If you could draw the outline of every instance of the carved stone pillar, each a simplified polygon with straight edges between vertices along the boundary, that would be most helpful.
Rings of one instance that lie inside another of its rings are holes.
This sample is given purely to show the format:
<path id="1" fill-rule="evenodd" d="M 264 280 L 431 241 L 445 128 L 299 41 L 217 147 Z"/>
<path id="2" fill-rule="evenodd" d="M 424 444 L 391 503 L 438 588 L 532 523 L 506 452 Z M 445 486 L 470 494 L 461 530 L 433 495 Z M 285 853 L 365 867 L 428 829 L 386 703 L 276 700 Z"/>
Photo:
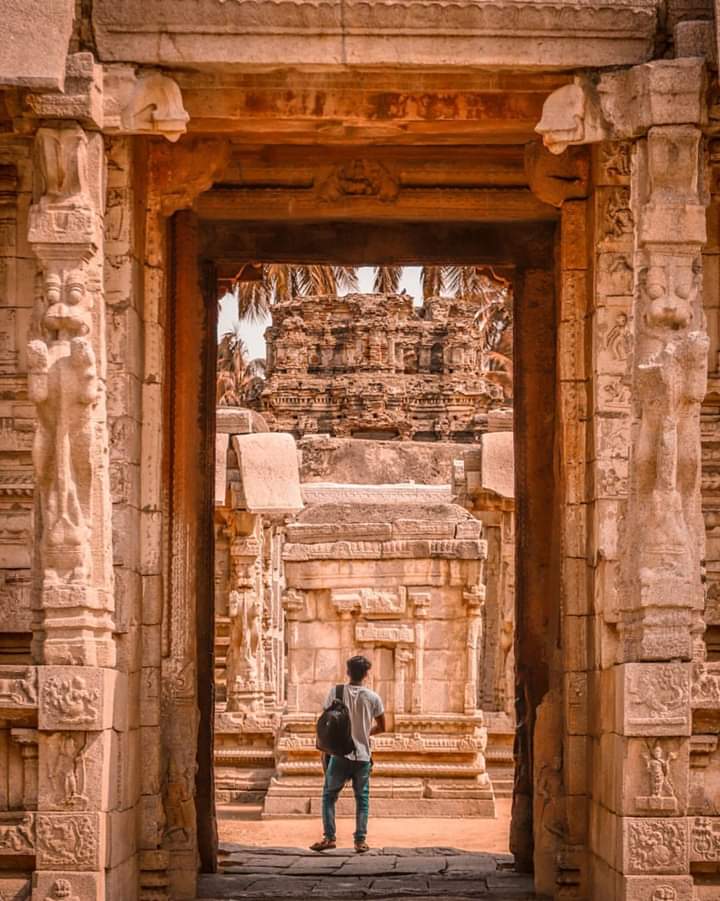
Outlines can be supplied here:
<path id="1" fill-rule="evenodd" d="M 425 636 L 425 623 L 430 607 L 430 595 L 429 591 L 410 589 L 408 593 L 408 599 L 414 605 L 415 625 L 415 660 L 411 707 L 412 713 L 422 713 L 424 709 L 423 685 L 424 671 Z"/>
<path id="2" fill-rule="evenodd" d="M 39 667 L 37 784 L 29 789 L 37 794 L 35 826 L 37 892 L 42 898 L 63 879 L 69 891 L 89 899 L 104 897 L 105 883 L 109 757 L 113 705 L 118 702 L 114 622 L 108 435 L 105 389 L 106 359 L 102 222 L 105 159 L 102 136 L 70 121 L 39 129 L 34 142 L 35 170 L 33 203 L 29 211 L 28 241 L 39 262 L 41 289 L 38 293 L 27 351 L 29 396 L 38 414 L 33 450 L 36 489 L 34 655 Z"/>
<path id="3" fill-rule="evenodd" d="M 231 543 L 230 550 L 231 565 L 229 611 L 231 621 L 227 668 L 227 711 L 258 711 L 263 705 L 263 591 L 260 557 L 262 550 L 261 543 L 255 535 L 246 535 L 235 538 Z"/>
<path id="4" fill-rule="evenodd" d="M 702 301 L 702 247 L 706 239 L 705 194 L 702 177 L 702 134 L 693 124 L 653 127 L 634 147 L 630 196 L 634 221 L 634 349 L 630 371 L 632 419 L 628 499 L 621 542 L 621 578 L 619 596 L 619 665 L 615 667 L 619 725 L 625 763 L 621 794 L 617 802 L 622 840 L 618 865 L 625 893 L 637 886 L 660 887 L 668 882 L 677 891 L 692 891 L 686 823 L 674 817 L 687 815 L 689 772 L 691 658 L 704 656 L 702 637 L 704 529 L 700 503 L 700 406 L 706 390 L 708 339 Z"/>
<path id="5" fill-rule="evenodd" d="M 38 730 L 27 728 L 13 728 L 10 733 L 13 741 L 20 745 L 21 754 L 23 763 L 23 810 L 33 810 L 37 808 L 38 796 Z"/>
<path id="6" fill-rule="evenodd" d="M 299 712 L 299 677 L 295 652 L 298 646 L 298 623 L 305 608 L 304 596 L 300 592 L 290 589 L 283 596 L 283 607 L 287 620 L 287 666 L 288 670 L 287 683 L 287 707 L 289 712 Z"/>
<path id="7" fill-rule="evenodd" d="M 466 667 L 464 702 L 464 711 L 466 715 L 474 714 L 478 707 L 478 652 L 482 642 L 482 615 L 485 598 L 485 587 L 481 585 L 476 585 L 463 593 L 463 599 L 466 605 L 467 611 Z"/>
<path id="8" fill-rule="evenodd" d="M 30 210 L 28 240 L 40 263 L 43 289 L 37 303 L 28 350 L 28 392 L 37 409 L 38 423 L 33 450 L 37 489 L 36 528 L 37 543 L 38 618 L 35 624 L 35 656 L 40 663 L 114 666 L 111 522 L 111 502 L 108 468 L 108 442 L 105 394 L 105 319 L 102 292 L 101 214 L 104 155 L 101 135 L 86 133 L 78 124 L 68 123 L 56 128 L 39 128 L 35 142 L 36 170 L 35 201 Z"/>
<path id="9" fill-rule="evenodd" d="M 700 491 L 700 405 L 706 392 L 708 339 L 702 305 L 702 246 L 706 240 L 705 203 L 700 174 L 701 132 L 693 126 L 653 127 L 635 151 L 632 184 L 633 213 L 636 221 L 634 330 L 635 342 L 632 371 L 633 435 L 624 563 L 620 629 L 623 660 L 647 661 L 692 658 L 692 639 L 702 637 L 700 619 L 704 603 L 701 572 L 705 544 Z"/>

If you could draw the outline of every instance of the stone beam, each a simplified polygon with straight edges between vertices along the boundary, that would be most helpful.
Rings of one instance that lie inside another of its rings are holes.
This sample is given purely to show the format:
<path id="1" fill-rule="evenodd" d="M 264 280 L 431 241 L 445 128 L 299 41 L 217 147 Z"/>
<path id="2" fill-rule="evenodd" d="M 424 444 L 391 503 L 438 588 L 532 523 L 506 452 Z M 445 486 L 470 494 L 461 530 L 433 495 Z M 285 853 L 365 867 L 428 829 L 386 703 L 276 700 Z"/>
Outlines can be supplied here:
<path id="1" fill-rule="evenodd" d="M 440 200 L 435 189 L 414 189 L 406 195 L 396 183 L 393 187 L 391 176 L 380 176 L 374 181 L 369 177 L 368 194 L 353 196 L 340 175 L 337 185 L 303 191 L 261 190 L 229 188 L 203 194 L 195 202 L 194 209 L 203 220 L 231 220 L 250 211 L 254 221 L 335 221 L 339 220 L 413 221 L 498 222 L 555 220 L 556 214 L 552 208 L 538 199 L 529 189 L 512 189 L 500 190 L 489 188 L 445 189 Z"/>
<path id="2" fill-rule="evenodd" d="M 510 67 L 564 69 L 633 64 L 647 60 L 652 54 L 657 21 L 656 0 L 604 0 L 592 4 L 571 0 L 519 0 L 462 0 L 452 4 L 422 1 L 369 3 L 358 0 L 334 0 L 267 3 L 207 0 L 180 5 L 172 0 L 99 0 L 93 4 L 93 25 L 101 59 L 168 65 L 251 66 L 282 63 L 293 66 L 401 65 Z"/>

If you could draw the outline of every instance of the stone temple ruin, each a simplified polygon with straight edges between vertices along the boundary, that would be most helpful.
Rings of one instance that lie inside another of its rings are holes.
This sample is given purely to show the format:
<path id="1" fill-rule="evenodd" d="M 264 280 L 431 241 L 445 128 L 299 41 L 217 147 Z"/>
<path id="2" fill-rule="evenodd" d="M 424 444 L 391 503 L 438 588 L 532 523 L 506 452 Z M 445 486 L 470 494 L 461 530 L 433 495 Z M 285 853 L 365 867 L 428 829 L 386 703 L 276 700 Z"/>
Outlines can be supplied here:
<path id="1" fill-rule="evenodd" d="M 486 317 L 493 319 L 494 328 L 483 330 L 478 321 L 482 297 L 428 299 L 418 311 L 409 295 L 348 295 L 340 297 L 299 298 L 272 307 L 272 325 L 268 331 L 268 375 L 263 391 L 253 405 L 274 429 L 301 435 L 319 432 L 345 438 L 472 441 L 490 428 L 488 418 L 511 425 L 509 402 L 512 390 L 510 371 L 489 368 L 484 342 L 511 347 L 511 297 L 499 292 L 487 301 Z"/>
<path id="2" fill-rule="evenodd" d="M 314 742 L 314 722 L 330 684 L 343 680 L 345 659 L 362 651 L 373 659 L 372 685 L 385 699 L 389 733 L 374 740 L 373 810 L 397 816 L 493 816 L 495 811 L 490 761 L 502 793 L 511 791 L 514 720 L 514 676 L 512 667 L 514 556 L 511 385 L 501 370 L 482 375 L 476 345 L 478 301 L 426 301 L 429 323 L 414 313 L 410 296 L 351 295 L 344 297 L 305 297 L 272 308 L 273 326 L 267 331 L 268 379 L 256 403 L 264 415 L 227 407 L 218 408 L 216 523 L 216 790 L 219 803 L 263 800 L 263 816 L 319 815 L 322 773 Z M 266 413 L 279 428 L 307 433 L 298 446 L 299 466 L 285 472 L 281 466 L 296 452 L 290 434 L 267 434 Z M 477 440 L 473 447 L 441 441 L 449 435 Z M 452 316 L 454 306 L 463 310 L 464 341 Z M 480 433 L 492 415 L 505 431 Z"/>
<path id="3" fill-rule="evenodd" d="M 485 756 L 490 756 L 502 783 L 511 777 L 514 683 L 511 651 L 513 623 L 513 523 L 511 439 L 509 432 L 486 435 L 482 447 L 468 454 L 470 464 L 482 460 L 482 470 L 466 473 L 456 445 L 405 446 L 371 441 L 309 437 L 300 442 L 301 468 L 287 486 L 296 492 L 293 510 L 287 497 L 271 512 L 267 498 L 249 500 L 254 454 L 265 466 L 276 441 L 290 436 L 238 432 L 253 425 L 246 411 L 219 408 L 218 424 L 235 432 L 220 442 L 227 446 L 227 476 L 217 497 L 216 662 L 219 686 L 216 723 L 216 783 L 219 801 L 264 800 L 264 816 L 318 814 L 322 772 L 314 743 L 314 722 L 329 685 L 342 680 L 345 659 L 363 651 L 373 659 L 372 685 L 384 696 L 390 732 L 375 741 L 374 810 L 399 815 L 494 815 L 494 796 Z M 432 468 L 439 478 L 461 477 L 462 484 L 382 483 L 377 478 L 412 467 L 418 475 Z M 350 457 L 367 484 L 327 481 Z M 466 486 L 473 478 L 483 486 L 471 496 Z M 272 492 L 283 493 L 275 478 Z M 504 470 L 493 458 L 502 455 Z"/>
<path id="4" fill-rule="evenodd" d="M 228 743 L 252 785 L 268 756 L 274 694 L 291 710 L 277 742 L 277 772 L 264 801 L 284 808 L 313 795 L 316 775 L 307 769 L 302 667 L 323 669 L 353 641 L 380 650 L 376 678 L 393 683 L 393 730 L 382 752 L 382 791 L 480 808 L 492 799 L 493 686 L 512 652 L 515 672 L 511 846 L 517 870 L 531 874 L 537 895 L 577 901 L 717 901 L 720 881 L 720 785 L 719 296 L 718 10 L 712 0 L 520 0 L 267 2 L 263 0 L 0 0 L 0 894 L 16 901 L 194 899 L 217 864 L 214 751 L 215 529 L 224 528 L 227 628 L 238 618 L 248 639 L 227 636 L 225 716 L 253 720 L 246 745 Z M 271 262 L 322 265 L 487 265 L 511 286 L 513 300 L 514 638 L 504 663 L 486 654 L 477 703 L 483 722 L 474 733 L 469 658 L 479 650 L 477 576 L 484 567 L 486 633 L 499 635 L 511 620 L 490 593 L 510 535 L 496 536 L 509 512 L 482 487 L 482 458 L 493 421 L 442 423 L 428 406 L 414 418 L 398 405 L 396 426 L 465 444 L 464 469 L 429 484 L 452 486 L 444 500 L 399 503 L 392 523 L 371 517 L 373 485 L 408 484 L 414 463 L 398 455 L 391 477 L 369 478 L 363 503 L 344 504 L 342 485 L 360 484 L 317 459 L 344 438 L 274 421 L 271 435 L 216 418 L 215 385 L 217 295 L 244 265 Z M 302 433 L 301 454 L 279 455 L 297 470 L 297 497 L 273 499 L 269 477 L 244 478 L 253 441 L 283 440 L 282 430 Z M 447 616 L 466 646 L 445 691 L 431 647 L 432 621 Z M 357 559 L 358 584 L 350 584 L 339 546 L 318 562 L 318 546 L 364 544 L 372 556 Z M 318 606 L 341 644 L 307 650 Z M 296 666 L 282 686 L 277 663 L 283 628 Z M 402 770 L 415 743 L 421 767 L 411 778 Z M 341 522 L 346 538 L 328 541 L 328 522 Z M 383 585 L 367 576 L 379 552 Z M 412 558 L 383 553 L 413 543 Z M 225 504 L 216 504 L 225 460 Z M 228 436 L 224 454 L 216 453 L 216 434 Z"/>

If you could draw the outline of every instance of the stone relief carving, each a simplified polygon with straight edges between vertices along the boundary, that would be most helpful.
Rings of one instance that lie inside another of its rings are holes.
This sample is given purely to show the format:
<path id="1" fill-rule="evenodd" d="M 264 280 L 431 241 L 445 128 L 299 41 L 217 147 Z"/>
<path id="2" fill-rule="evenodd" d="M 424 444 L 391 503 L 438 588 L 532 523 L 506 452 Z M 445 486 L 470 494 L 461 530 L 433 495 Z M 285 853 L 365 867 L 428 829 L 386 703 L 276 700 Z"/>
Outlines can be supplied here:
<path id="1" fill-rule="evenodd" d="M 603 117 L 599 98 L 589 80 L 576 78 L 574 83 L 558 89 L 547 98 L 543 107 L 542 117 L 535 129 L 542 137 L 544 144 L 552 154 L 561 154 L 571 145 L 590 143 L 601 141 L 609 137 L 609 127 Z"/>
<path id="2" fill-rule="evenodd" d="M 47 742 L 48 751 L 47 764 L 48 779 L 51 786 L 55 803 L 70 809 L 85 809 L 89 801 L 86 791 L 87 774 L 86 769 L 86 756 L 87 737 L 85 733 L 57 732 L 49 735 Z"/>
<path id="3" fill-rule="evenodd" d="M 64 292 L 72 306 L 68 308 L 60 299 L 60 286 L 53 275 L 48 276 L 48 310 L 43 323 L 56 335 L 49 345 L 37 339 L 28 345 L 29 396 L 37 406 L 39 417 L 33 453 L 42 507 L 45 541 L 45 580 L 55 582 L 64 578 L 83 583 L 89 578 L 91 564 L 89 547 L 92 481 L 91 460 L 92 422 L 90 406 L 97 399 L 98 383 L 94 352 L 90 343 L 83 335 L 87 333 L 87 326 L 73 308 L 84 294 L 84 278 L 80 272 L 70 274 Z"/>
<path id="4" fill-rule="evenodd" d="M 346 164 L 336 167 L 318 189 L 320 199 L 327 202 L 337 202 L 346 198 L 361 197 L 373 197 L 382 202 L 389 202 L 395 200 L 399 192 L 398 182 L 380 162 L 362 159 L 356 159 Z"/>
<path id="5" fill-rule="evenodd" d="M 242 678 L 249 683 L 256 683 L 258 679 L 257 665 L 260 646 L 261 614 L 261 605 L 254 591 L 241 591 L 235 590 L 230 592 L 230 616 L 236 621 L 237 625 L 233 632 L 233 652 L 237 654 L 242 666 L 237 666 L 236 678 Z"/>
<path id="6" fill-rule="evenodd" d="M 189 115 L 184 107 L 181 90 L 174 79 L 160 72 L 144 72 L 138 75 L 132 66 L 114 65 L 105 68 L 103 108 L 104 130 L 111 133 L 116 131 L 129 134 L 152 134 L 161 135 L 171 142 L 176 142 L 187 130 Z"/>
<path id="7" fill-rule="evenodd" d="M 618 142 L 604 142 L 600 149 L 601 164 L 607 176 L 613 179 L 622 180 L 629 179 L 631 172 L 631 143 L 620 141 Z"/>
<path id="8" fill-rule="evenodd" d="M 616 314 L 614 323 L 608 331 L 605 341 L 606 347 L 610 354 L 613 360 L 620 362 L 626 362 L 633 348 L 633 339 L 632 330 L 629 324 L 629 318 L 627 313 L 621 311 Z"/>
<path id="9" fill-rule="evenodd" d="M 164 811 L 166 820 L 164 830 L 164 845 L 168 847 L 184 847 L 192 842 L 195 828 L 195 806 L 194 802 L 195 780 L 195 765 L 181 757 L 187 757 L 194 760 L 193 752 L 181 756 L 175 748 L 170 748 L 163 798 Z"/>
<path id="10" fill-rule="evenodd" d="M 651 873 L 675 872 L 687 861 L 688 853 L 687 830 L 686 823 L 671 819 L 628 818 L 627 827 L 627 849 L 629 872 L 638 874 Z"/>
<path id="11" fill-rule="evenodd" d="M 652 893 L 650 901 L 677 901 L 678 896 L 675 888 L 669 885 L 660 885 Z"/>
<path id="12" fill-rule="evenodd" d="M 80 725 L 93 723 L 97 719 L 100 696 L 100 690 L 96 687 L 88 687 L 86 679 L 78 675 L 64 677 L 52 675 L 44 682 L 42 696 L 45 707 L 54 714 L 56 718 L 64 724 Z"/>
<path id="13" fill-rule="evenodd" d="M 71 882 L 66 879 L 62 878 L 54 881 L 49 891 L 50 893 L 45 897 L 44 901 L 80 901 L 79 897 L 74 894 Z"/>
<path id="14" fill-rule="evenodd" d="M 35 826 L 33 814 L 25 813 L 19 822 L 9 823 L 0 822 L 0 855 L 7 854 L 33 854 L 35 850 Z"/>
<path id="15" fill-rule="evenodd" d="M 630 543 L 623 564 L 626 604 L 621 627 L 624 653 L 631 659 L 691 658 L 691 623 L 703 606 L 703 590 L 700 578 L 705 538 L 700 499 L 701 462 L 699 415 L 707 384 L 707 357 L 709 344 L 702 307 L 700 246 L 705 239 L 705 213 L 699 185 L 700 131 L 687 126 L 652 128 L 638 158 L 638 249 L 636 253 L 635 340 L 632 371 L 635 425 L 631 461 L 633 467 L 625 530 L 642 525 L 638 539 Z"/>
<path id="16" fill-rule="evenodd" d="M 98 359 L 104 360 L 104 331 L 95 327 L 96 320 L 102 322 L 104 313 L 95 306 L 100 294 L 102 260 L 96 256 L 101 240 L 97 201 L 102 189 L 103 144 L 100 135 L 89 135 L 74 123 L 59 127 L 39 129 L 35 140 L 36 192 L 29 214 L 28 239 L 42 267 L 42 290 L 37 299 L 31 338 L 27 348 L 28 394 L 36 407 L 38 423 L 33 444 L 33 459 L 39 502 L 39 540 L 45 662 L 113 665 L 115 650 L 112 639 L 111 550 L 109 538 L 110 496 L 104 489 L 108 483 L 107 428 L 104 393 Z M 78 629 L 66 629 L 67 607 L 79 607 Z"/>
<path id="17" fill-rule="evenodd" d="M 644 754 L 649 782 L 649 794 L 637 797 L 637 807 L 643 809 L 676 812 L 678 805 L 677 797 L 670 769 L 671 762 L 677 759 L 677 754 L 673 752 L 665 754 L 661 745 L 657 742 Z"/>
<path id="18" fill-rule="evenodd" d="M 720 822 L 718 818 L 704 817 L 698 817 L 691 821 L 690 834 L 690 860 L 696 862 L 720 862 Z"/>
<path id="19" fill-rule="evenodd" d="M 634 223 L 633 214 L 630 208 L 630 195 L 627 188 L 611 188 L 606 191 L 601 229 L 601 240 L 610 243 L 629 243 L 632 238 Z"/>
<path id="20" fill-rule="evenodd" d="M 99 851 L 97 815 L 85 814 L 38 814 L 36 820 L 36 837 L 38 860 L 43 869 L 77 870 L 92 869 L 98 864 Z"/>
<path id="21" fill-rule="evenodd" d="M 0 666 L 0 707 L 37 707 L 37 671 L 32 667 L 20 667 Z"/>
<path id="22" fill-rule="evenodd" d="M 684 734 L 689 725 L 690 676 L 687 666 L 680 664 L 665 663 L 661 664 L 625 664 L 627 689 L 626 714 L 626 734 Z"/>

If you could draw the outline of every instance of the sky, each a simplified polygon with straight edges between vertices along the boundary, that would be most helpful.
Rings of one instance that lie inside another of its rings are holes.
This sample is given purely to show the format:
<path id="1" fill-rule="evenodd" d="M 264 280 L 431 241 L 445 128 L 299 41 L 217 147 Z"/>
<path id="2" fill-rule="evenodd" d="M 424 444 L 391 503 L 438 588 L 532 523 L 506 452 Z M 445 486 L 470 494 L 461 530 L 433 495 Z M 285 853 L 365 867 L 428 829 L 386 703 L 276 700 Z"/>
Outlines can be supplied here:
<path id="1" fill-rule="evenodd" d="M 265 347 L 264 332 L 271 322 L 269 317 L 263 321 L 251 323 L 247 322 L 241 323 L 241 336 L 247 347 L 250 358 L 265 357 L 266 352 Z M 218 338 L 233 330 L 233 326 L 237 319 L 237 305 L 232 295 L 228 294 L 221 298 L 218 325 Z M 414 298 L 416 305 L 420 305 L 422 298 L 422 291 L 420 283 L 420 267 L 404 267 L 399 290 L 404 290 Z M 360 293 L 371 293 L 373 288 L 373 269 L 369 267 L 363 267 L 358 270 L 359 288 Z"/>

